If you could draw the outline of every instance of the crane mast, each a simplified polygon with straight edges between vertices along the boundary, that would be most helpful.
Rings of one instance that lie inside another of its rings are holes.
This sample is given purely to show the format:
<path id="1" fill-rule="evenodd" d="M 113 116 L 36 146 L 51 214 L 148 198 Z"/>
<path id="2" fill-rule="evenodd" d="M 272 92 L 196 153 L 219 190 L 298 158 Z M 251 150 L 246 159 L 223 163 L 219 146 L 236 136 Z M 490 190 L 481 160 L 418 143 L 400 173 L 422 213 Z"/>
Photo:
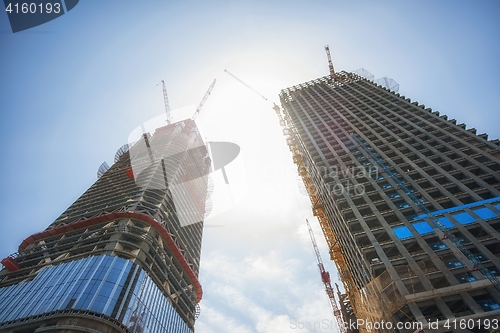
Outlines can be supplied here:
<path id="1" fill-rule="evenodd" d="M 168 97 L 166 88 L 164 80 L 162 80 L 163 92 L 164 101 L 165 107 L 167 124 L 171 124 L 172 123 L 172 119 L 170 107 Z"/>
<path id="2" fill-rule="evenodd" d="M 339 331 L 342 333 L 346 333 L 346 328 L 344 324 L 344 320 L 343 320 L 341 311 L 338 308 L 335 299 L 334 291 L 331 285 L 330 278 L 330 274 L 325 270 L 316 241 L 314 235 L 313 231 L 307 219 L 306 220 L 311 240 L 316 257 L 318 264 L 322 281 L 325 287 L 325 290 L 330 301 L 331 306 L 339 327 Z"/>
<path id="3" fill-rule="evenodd" d="M 326 54 L 327 54 L 329 69 L 330 74 L 332 77 L 336 75 L 335 72 L 330 52 L 329 47 L 327 44 L 325 47 Z"/>

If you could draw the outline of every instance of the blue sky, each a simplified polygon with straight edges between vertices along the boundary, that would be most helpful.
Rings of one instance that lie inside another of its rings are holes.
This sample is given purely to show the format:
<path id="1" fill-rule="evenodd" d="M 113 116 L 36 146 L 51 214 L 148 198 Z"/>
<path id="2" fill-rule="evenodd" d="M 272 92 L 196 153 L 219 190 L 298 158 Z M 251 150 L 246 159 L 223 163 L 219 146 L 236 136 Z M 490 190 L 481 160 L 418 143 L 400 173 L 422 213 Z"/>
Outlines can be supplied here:
<path id="1" fill-rule="evenodd" d="M 0 14 L 0 148 L 1 160 L 0 207 L 1 211 L 0 258 L 13 253 L 24 238 L 45 228 L 95 181 L 97 168 L 104 161 L 112 162 L 115 151 L 126 142 L 133 129 L 164 111 L 160 80 L 165 79 L 172 109 L 198 103 L 215 77 L 218 81 L 199 118 L 207 139 L 236 142 L 243 151 L 228 174 L 237 186 L 230 188 L 216 185 L 216 192 L 234 194 L 238 201 L 222 207 L 224 212 L 207 220 L 207 224 L 224 226 L 205 230 L 200 278 L 205 291 L 197 332 L 304 332 L 335 331 L 329 326 L 318 329 L 292 329 L 291 322 L 314 322 L 333 319 L 318 274 L 304 219 L 312 220 L 307 197 L 300 193 L 292 162 L 274 112 L 260 97 L 224 73 L 225 68 L 275 102 L 280 89 L 326 75 L 328 68 L 323 46 L 329 44 L 336 70 L 351 71 L 364 67 L 377 77 L 389 76 L 399 83 L 401 93 L 495 138 L 500 138 L 500 113 L 497 105 L 500 71 L 500 2 L 496 1 L 210 1 L 152 1 L 82 0 L 72 11 L 55 20 L 24 32 L 11 33 L 6 14 Z M 315 219 L 313 225 L 326 262 L 327 252 Z M 328 261 L 327 269 L 334 271 L 334 264 Z"/>

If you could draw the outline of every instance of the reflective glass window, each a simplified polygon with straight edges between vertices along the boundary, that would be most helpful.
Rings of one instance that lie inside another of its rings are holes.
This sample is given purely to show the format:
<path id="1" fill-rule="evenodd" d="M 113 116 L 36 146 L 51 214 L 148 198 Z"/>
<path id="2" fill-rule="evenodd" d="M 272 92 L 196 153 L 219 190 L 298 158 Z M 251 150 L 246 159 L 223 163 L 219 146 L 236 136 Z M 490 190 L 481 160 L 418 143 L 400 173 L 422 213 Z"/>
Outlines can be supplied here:
<path id="1" fill-rule="evenodd" d="M 447 248 L 447 245 L 440 241 L 438 242 L 430 243 L 429 246 L 434 250 L 442 250 Z"/>
<path id="2" fill-rule="evenodd" d="M 45 268 L 31 281 L 0 288 L 0 322 L 36 315 L 55 310 L 72 309 L 89 310 L 110 315 L 116 318 L 130 319 L 134 311 L 144 314 L 145 321 L 144 332 L 166 332 L 167 323 L 179 328 L 174 332 L 187 333 L 192 332 L 173 308 L 161 291 L 140 267 L 122 258 L 107 256 L 95 256 Z M 122 298 L 118 300 L 121 294 Z"/>
<path id="3" fill-rule="evenodd" d="M 487 311 L 500 310 L 500 306 L 498 302 L 495 300 L 491 298 L 492 299 L 486 299 L 478 301 L 479 305 L 483 308 L 484 311 Z"/>
<path id="4" fill-rule="evenodd" d="M 445 265 L 449 268 L 458 268 L 463 267 L 463 264 L 457 259 L 450 259 L 445 261 Z"/>
<path id="5" fill-rule="evenodd" d="M 458 280 L 462 283 L 469 282 L 473 282 L 477 280 L 475 277 L 469 274 L 465 273 L 464 273 L 456 276 Z"/>
<path id="6" fill-rule="evenodd" d="M 475 259 L 476 259 L 481 262 L 488 261 L 488 258 L 482 254 L 480 253 L 474 255 Z"/>

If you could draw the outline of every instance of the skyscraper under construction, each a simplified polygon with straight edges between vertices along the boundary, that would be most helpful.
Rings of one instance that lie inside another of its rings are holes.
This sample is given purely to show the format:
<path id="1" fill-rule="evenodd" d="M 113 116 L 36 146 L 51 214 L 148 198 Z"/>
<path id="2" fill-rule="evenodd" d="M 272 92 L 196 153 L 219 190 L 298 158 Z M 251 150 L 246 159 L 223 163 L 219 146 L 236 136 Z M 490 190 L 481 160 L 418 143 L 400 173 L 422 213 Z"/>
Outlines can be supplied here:
<path id="1" fill-rule="evenodd" d="M 420 328 L 413 323 L 421 323 L 424 331 L 431 329 L 435 332 L 487 330 L 498 327 L 500 315 L 500 151 L 499 140 L 488 140 L 487 134 L 476 134 L 476 130 L 447 117 L 358 74 L 343 72 L 335 73 L 331 64 L 329 75 L 282 90 L 280 94 L 282 109 L 275 106 L 293 155 L 330 249 L 330 255 L 335 262 L 354 313 L 350 316 L 344 311 L 343 321 L 351 319 L 379 326 L 360 325 L 360 331 L 412 332 Z"/>
<path id="2" fill-rule="evenodd" d="M 7 332 L 184 332 L 192 332 L 202 291 L 198 276 L 204 213 L 208 191 L 207 179 L 211 162 L 205 145 L 193 120 L 188 119 L 157 128 L 153 134 L 143 133 L 138 141 L 119 150 L 110 169 L 102 167 L 99 172 L 100 178 L 73 204 L 45 230 L 26 238 L 19 247 L 19 252 L 1 261 L 5 267 L 0 273 L 0 332 Z"/>

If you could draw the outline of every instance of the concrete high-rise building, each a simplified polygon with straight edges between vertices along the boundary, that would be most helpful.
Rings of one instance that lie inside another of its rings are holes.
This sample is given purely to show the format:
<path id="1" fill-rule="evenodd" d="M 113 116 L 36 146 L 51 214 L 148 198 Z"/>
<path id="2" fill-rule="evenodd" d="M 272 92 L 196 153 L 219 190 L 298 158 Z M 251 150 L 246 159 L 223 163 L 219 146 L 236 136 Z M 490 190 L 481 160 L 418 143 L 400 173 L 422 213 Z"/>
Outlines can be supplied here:
<path id="1" fill-rule="evenodd" d="M 367 323 L 392 322 L 374 331 L 414 332 L 416 328 L 413 323 L 422 322 L 424 331 L 431 327 L 433 333 L 498 328 L 500 315 L 499 273 L 500 267 L 500 149 L 498 140 L 489 141 L 486 134 L 476 134 L 476 130 L 447 117 L 355 73 L 339 72 L 282 90 L 280 96 L 283 110 L 275 106 L 290 147 L 330 248 L 330 253 L 336 264 L 354 313 L 350 318 L 363 320 Z M 365 325 L 359 329 L 368 332 L 370 327 Z M 391 85 L 392 80 L 376 81 Z"/>
<path id="2" fill-rule="evenodd" d="M 135 144 L 123 146 L 115 157 L 115 162 L 110 168 L 102 167 L 99 172 L 100 178 L 73 204 L 45 230 L 26 238 L 19 247 L 18 253 L 1 261 L 5 267 L 0 273 L 0 332 L 184 332 L 192 332 L 202 291 L 198 276 L 205 205 L 208 193 L 207 179 L 211 163 L 205 145 L 193 120 L 184 120 L 155 129 L 153 136 L 145 132 Z"/>

